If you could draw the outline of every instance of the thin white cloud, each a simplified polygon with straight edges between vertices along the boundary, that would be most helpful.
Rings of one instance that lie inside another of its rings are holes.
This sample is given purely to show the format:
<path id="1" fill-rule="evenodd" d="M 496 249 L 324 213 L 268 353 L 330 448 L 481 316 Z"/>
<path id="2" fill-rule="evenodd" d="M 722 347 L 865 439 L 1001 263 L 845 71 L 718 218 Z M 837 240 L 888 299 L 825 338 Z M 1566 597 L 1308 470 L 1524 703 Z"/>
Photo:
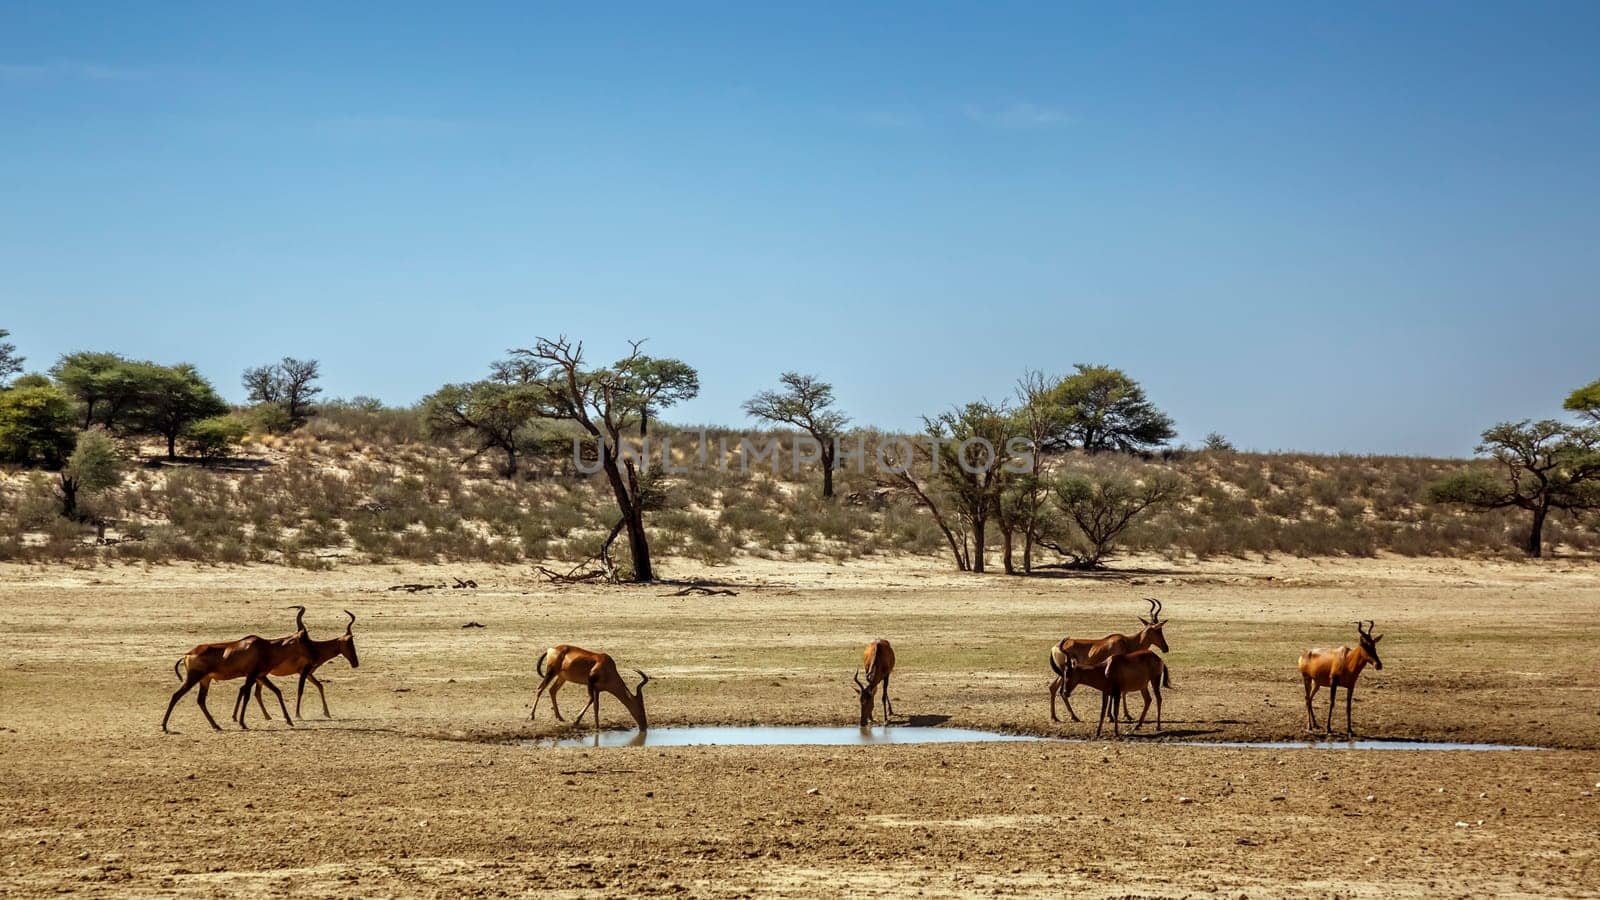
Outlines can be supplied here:
<path id="1" fill-rule="evenodd" d="M 1050 128 L 1073 124 L 1073 116 L 1059 109 L 1024 101 L 1015 101 L 1007 104 L 993 105 L 966 104 L 961 110 L 968 120 L 987 127 L 1018 130 Z"/>
<path id="2" fill-rule="evenodd" d="M 61 60 L 43 63 L 0 63 L 0 82 L 15 83 L 72 81 L 93 82 L 112 82 L 138 80 L 146 76 L 146 72 L 139 69 L 89 62 Z"/>

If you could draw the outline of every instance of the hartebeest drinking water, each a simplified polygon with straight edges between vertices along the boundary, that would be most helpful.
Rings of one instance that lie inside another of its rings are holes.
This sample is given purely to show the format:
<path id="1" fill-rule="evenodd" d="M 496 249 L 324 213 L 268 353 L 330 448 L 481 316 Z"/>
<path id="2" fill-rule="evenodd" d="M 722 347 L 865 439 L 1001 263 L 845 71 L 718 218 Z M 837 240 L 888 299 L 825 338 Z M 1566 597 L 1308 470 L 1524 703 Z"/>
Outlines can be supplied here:
<path id="1" fill-rule="evenodd" d="M 866 683 L 862 682 L 859 669 L 853 676 L 860 706 L 859 723 L 861 727 L 870 726 L 874 705 L 874 692 L 881 683 L 885 725 L 893 711 L 889 695 L 889 679 L 895 664 L 895 655 L 889 641 L 879 638 L 868 644 L 863 653 L 863 664 L 866 674 Z"/>
<path id="2" fill-rule="evenodd" d="M 1164 638 L 1163 628 L 1167 622 L 1159 619 L 1163 604 L 1158 599 L 1145 598 L 1150 605 L 1150 619 L 1140 616 L 1141 630 L 1133 635 L 1114 633 L 1098 639 L 1073 639 L 1067 636 L 1053 646 L 1050 652 L 1050 666 L 1055 675 L 1050 685 L 1051 721 L 1060 721 L 1056 712 L 1056 697 L 1061 697 L 1073 721 L 1080 721 L 1070 703 L 1071 687 L 1063 682 L 1061 674 L 1068 660 L 1082 667 L 1102 665 L 1112 656 L 1155 647 L 1168 653 L 1168 646 Z"/>
<path id="3" fill-rule="evenodd" d="M 198 687 L 197 702 L 213 729 L 220 730 L 205 703 L 210 682 L 243 678 L 245 682 L 234 705 L 234 718 L 242 729 L 247 729 L 243 715 L 251 689 L 264 673 L 272 669 L 287 651 L 285 647 L 295 645 L 304 639 L 304 630 L 282 641 L 271 641 L 252 634 L 236 641 L 203 644 L 194 647 L 174 664 L 175 674 L 182 683 L 172 696 L 162 722 L 162 730 L 166 732 L 171 713 L 179 699 L 192 688 Z M 268 681 L 267 686 L 278 698 L 286 723 L 293 725 L 280 690 Z M 288 607 L 299 611 L 303 617 L 304 607 Z"/>
<path id="4" fill-rule="evenodd" d="M 588 695 L 588 703 L 578 717 L 579 724 L 591 705 L 595 708 L 595 730 L 600 728 L 599 693 L 611 693 L 624 705 L 642 733 L 649 728 L 642 690 L 650 679 L 643 671 L 634 669 L 641 679 L 635 689 L 630 692 L 610 655 L 589 651 L 569 645 L 558 645 L 547 649 L 538 660 L 536 668 L 542 680 L 536 693 L 530 719 L 534 719 L 540 696 L 548 689 L 552 708 L 558 721 L 565 721 L 556 702 L 556 694 L 561 685 L 569 682 L 585 685 Z"/>
<path id="5" fill-rule="evenodd" d="M 1114 733 L 1120 738 L 1120 723 L 1118 717 L 1124 696 L 1133 691 L 1143 692 L 1147 687 L 1154 692 L 1157 715 L 1156 728 L 1159 733 L 1161 726 L 1162 702 L 1161 687 L 1172 687 L 1167 665 L 1161 656 L 1150 650 L 1139 650 L 1134 652 L 1113 656 L 1106 663 L 1103 670 L 1108 689 L 1103 692 L 1100 722 L 1095 735 L 1099 736 L 1108 711 L 1114 726 Z M 1148 699 L 1134 730 L 1143 725 L 1149 705 Z"/>
<path id="6" fill-rule="evenodd" d="M 262 684 L 272 685 L 266 676 L 282 676 L 299 675 L 295 715 L 300 717 L 305 683 L 308 679 L 318 690 L 325 718 L 331 718 L 322 683 L 313 673 L 320 667 L 338 656 L 345 657 L 352 669 L 360 667 L 352 630 L 356 617 L 349 610 L 344 610 L 348 618 L 346 631 L 342 636 L 329 640 L 310 639 L 303 626 L 304 607 L 296 607 L 301 611 L 297 623 L 297 637 L 306 636 L 286 647 L 281 659 L 270 671 L 264 673 L 255 686 L 255 697 L 264 717 L 271 719 L 262 700 Z"/>
<path id="7" fill-rule="evenodd" d="M 1346 713 L 1347 735 L 1354 735 L 1351 720 L 1353 692 L 1361 672 L 1370 661 L 1379 671 L 1384 667 L 1375 647 L 1383 635 L 1373 636 L 1371 632 L 1374 622 L 1368 619 L 1364 630 L 1360 621 L 1356 622 L 1360 644 L 1355 650 L 1345 645 L 1333 650 L 1314 648 L 1299 656 L 1298 666 L 1303 682 L 1307 715 L 1307 731 L 1315 732 L 1317 727 L 1312 706 L 1312 699 L 1318 689 L 1325 686 L 1331 690 L 1325 733 L 1331 734 L 1337 691 L 1342 686 L 1346 691 Z"/>

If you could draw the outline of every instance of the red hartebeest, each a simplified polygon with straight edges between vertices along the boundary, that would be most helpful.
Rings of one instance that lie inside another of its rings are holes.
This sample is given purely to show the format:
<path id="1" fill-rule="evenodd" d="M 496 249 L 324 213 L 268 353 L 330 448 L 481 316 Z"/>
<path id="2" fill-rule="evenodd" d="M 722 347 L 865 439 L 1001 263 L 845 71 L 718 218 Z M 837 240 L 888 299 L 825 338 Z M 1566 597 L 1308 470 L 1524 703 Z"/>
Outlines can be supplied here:
<path id="1" fill-rule="evenodd" d="M 172 710 L 180 698 L 192 688 L 198 687 L 197 702 L 213 729 L 220 730 L 205 703 L 211 682 L 243 678 L 245 682 L 234 705 L 234 718 L 242 729 L 247 729 L 243 715 L 251 689 L 264 673 L 272 668 L 285 652 L 285 643 L 250 635 L 238 640 L 198 645 L 173 664 L 175 674 L 182 683 L 172 696 L 161 726 L 165 733 Z M 286 723 L 293 726 L 281 691 L 268 681 L 267 686 L 278 698 Z M 292 645 L 305 637 L 301 631 L 284 641 Z"/>
<path id="2" fill-rule="evenodd" d="M 1064 638 L 1052 647 L 1050 653 L 1050 666 L 1055 675 L 1050 685 L 1051 721 L 1060 721 L 1056 712 L 1056 699 L 1059 694 L 1073 721 L 1080 721 L 1070 703 L 1071 687 L 1064 684 L 1061 674 L 1069 659 L 1081 667 L 1100 666 L 1112 656 L 1157 647 L 1163 652 L 1169 652 L 1163 631 L 1166 621 L 1161 620 L 1162 602 L 1153 598 L 1145 598 L 1150 605 L 1150 618 L 1138 617 L 1143 627 L 1133 635 L 1116 633 L 1097 639 L 1078 639 Z M 1127 713 L 1130 722 L 1132 713 Z"/>
<path id="3" fill-rule="evenodd" d="M 262 683 L 271 685 L 266 676 L 281 676 L 300 675 L 295 716 L 301 716 L 301 705 L 305 683 L 308 679 L 318 690 L 326 719 L 332 717 L 326 702 L 323 684 L 313 673 L 322 665 L 341 655 L 345 657 L 353 669 L 360 667 L 352 630 L 355 617 L 350 611 L 344 610 L 348 618 L 346 631 L 342 636 L 329 640 L 314 640 L 306 636 L 303 641 L 295 641 L 287 648 L 281 660 L 258 680 L 255 689 L 255 697 L 264 717 L 271 720 L 262 700 Z M 299 634 L 304 634 L 303 618 L 297 620 Z M 303 617 L 304 607 L 299 607 Z"/>
<path id="4" fill-rule="evenodd" d="M 1298 665 L 1303 683 L 1308 721 L 1307 730 L 1315 733 L 1317 726 L 1312 707 L 1312 699 L 1318 689 L 1326 685 L 1330 690 L 1330 702 L 1325 733 L 1331 735 L 1337 690 L 1342 686 L 1346 691 L 1346 714 L 1347 736 L 1354 736 L 1351 719 L 1353 692 L 1361 672 L 1370 661 L 1379 671 L 1384 667 L 1375 646 L 1384 636 L 1370 633 L 1375 622 L 1367 620 L 1365 629 L 1357 622 L 1359 645 L 1354 651 L 1346 645 L 1333 650 L 1314 648 L 1299 656 Z"/>
<path id="5" fill-rule="evenodd" d="M 1140 650 L 1111 657 L 1104 665 L 1103 672 L 1109 689 L 1103 693 L 1100 722 L 1095 733 L 1098 738 L 1108 712 L 1113 723 L 1115 736 L 1120 737 L 1120 725 L 1118 714 L 1124 696 L 1131 691 L 1144 691 L 1146 687 L 1153 689 L 1157 714 L 1156 730 L 1161 731 L 1162 697 L 1162 686 L 1171 688 L 1168 666 L 1161 656 L 1150 650 Z M 1149 704 L 1148 698 L 1134 731 L 1143 725 Z"/>
<path id="6" fill-rule="evenodd" d="M 1062 694 L 1070 693 L 1077 685 L 1084 684 L 1098 691 L 1104 695 L 1110 693 L 1111 687 L 1103 665 L 1090 666 L 1080 665 L 1069 657 L 1064 668 L 1058 668 L 1052 659 L 1052 668 L 1058 676 L 1057 680 Z M 1141 720 L 1150 707 L 1151 695 L 1148 687 L 1141 689 L 1144 702 L 1144 709 L 1141 714 Z M 1124 709 L 1124 714 L 1127 721 L 1132 721 L 1131 713 Z"/>
<path id="7" fill-rule="evenodd" d="M 548 689 L 552 708 L 558 721 L 565 721 L 556 702 L 556 693 L 562 684 L 569 682 L 585 685 L 589 701 L 576 719 L 580 723 L 591 705 L 595 708 L 596 731 L 600 726 L 599 695 L 603 691 L 617 697 L 632 716 L 641 732 L 648 730 L 648 723 L 642 690 L 650 679 L 643 671 L 634 669 L 641 679 L 636 688 L 630 692 L 610 655 L 589 651 L 569 645 L 558 645 L 547 649 L 538 660 L 536 668 L 542 680 L 536 693 L 530 719 L 534 719 L 540 696 Z"/>
<path id="8" fill-rule="evenodd" d="M 861 681 L 859 669 L 853 676 L 857 691 L 860 707 L 859 725 L 864 728 L 870 726 L 874 707 L 874 691 L 882 684 L 882 700 L 884 711 L 884 721 L 887 725 L 892 709 L 889 694 L 889 679 L 895 664 L 895 655 L 889 641 L 879 638 L 868 644 L 863 653 L 863 665 L 867 678 L 865 684 Z"/>

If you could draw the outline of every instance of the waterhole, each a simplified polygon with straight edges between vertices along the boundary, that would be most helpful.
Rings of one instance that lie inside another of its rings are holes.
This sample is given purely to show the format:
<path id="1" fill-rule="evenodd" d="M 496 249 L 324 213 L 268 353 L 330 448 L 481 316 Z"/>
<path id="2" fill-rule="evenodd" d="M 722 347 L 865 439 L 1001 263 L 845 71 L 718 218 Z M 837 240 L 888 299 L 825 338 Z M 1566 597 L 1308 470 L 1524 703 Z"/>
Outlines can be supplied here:
<path id="1" fill-rule="evenodd" d="M 1106 742 L 1107 738 L 1049 737 L 935 726 L 875 726 L 870 728 L 813 726 L 672 726 L 641 732 L 630 730 L 623 731 L 581 732 L 562 737 L 516 740 L 514 745 L 537 748 L 566 747 L 582 748 L 696 746 L 716 745 L 731 746 L 780 745 L 791 746 L 854 746 L 900 744 L 1003 742 Z M 1300 750 L 1449 751 L 1530 751 L 1544 748 L 1520 745 L 1385 740 L 1267 741 L 1260 742 L 1176 740 L 1136 738 L 1126 740 L 1180 746 Z"/>

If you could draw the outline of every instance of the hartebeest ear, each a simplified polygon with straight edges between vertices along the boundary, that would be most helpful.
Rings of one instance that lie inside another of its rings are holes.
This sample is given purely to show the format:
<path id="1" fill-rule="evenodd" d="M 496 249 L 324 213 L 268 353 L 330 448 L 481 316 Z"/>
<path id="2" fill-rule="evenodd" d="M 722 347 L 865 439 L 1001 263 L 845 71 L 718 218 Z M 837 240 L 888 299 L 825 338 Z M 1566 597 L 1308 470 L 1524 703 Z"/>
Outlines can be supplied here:
<path id="1" fill-rule="evenodd" d="M 1378 635 L 1371 638 L 1374 644 L 1379 642 L 1383 639 L 1383 635 Z"/>
<path id="2" fill-rule="evenodd" d="M 1143 625 L 1148 626 L 1152 625 L 1152 623 L 1140 615 L 1139 620 Z"/>

